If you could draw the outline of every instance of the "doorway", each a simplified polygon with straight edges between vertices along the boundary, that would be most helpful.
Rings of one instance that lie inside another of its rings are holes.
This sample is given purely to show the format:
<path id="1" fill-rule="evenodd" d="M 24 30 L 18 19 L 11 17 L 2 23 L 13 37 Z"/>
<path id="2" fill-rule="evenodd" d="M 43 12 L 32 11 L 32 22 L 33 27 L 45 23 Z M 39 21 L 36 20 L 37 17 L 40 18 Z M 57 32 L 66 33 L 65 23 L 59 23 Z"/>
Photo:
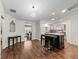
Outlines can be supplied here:
<path id="1" fill-rule="evenodd" d="M 25 38 L 28 40 L 32 40 L 32 24 L 26 24 L 24 25 L 25 33 Z"/>

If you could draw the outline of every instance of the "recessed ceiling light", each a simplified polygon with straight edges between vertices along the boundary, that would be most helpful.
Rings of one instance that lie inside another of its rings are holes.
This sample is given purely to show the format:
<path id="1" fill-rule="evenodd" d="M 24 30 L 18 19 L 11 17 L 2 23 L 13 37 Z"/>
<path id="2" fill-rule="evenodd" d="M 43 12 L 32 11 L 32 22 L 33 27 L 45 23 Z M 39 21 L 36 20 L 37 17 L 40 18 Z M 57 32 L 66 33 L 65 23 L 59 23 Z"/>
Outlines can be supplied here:
<path id="1" fill-rule="evenodd" d="M 64 9 L 60 12 L 64 13 L 68 10 L 66 9 Z"/>
<path id="2" fill-rule="evenodd" d="M 51 20 L 55 20 L 53 17 Z"/>
<path id="3" fill-rule="evenodd" d="M 46 24 L 45 23 L 45 27 L 48 27 L 50 25 Z"/>
<path id="4" fill-rule="evenodd" d="M 53 15 L 55 15 L 54 11 L 52 14 Z"/>

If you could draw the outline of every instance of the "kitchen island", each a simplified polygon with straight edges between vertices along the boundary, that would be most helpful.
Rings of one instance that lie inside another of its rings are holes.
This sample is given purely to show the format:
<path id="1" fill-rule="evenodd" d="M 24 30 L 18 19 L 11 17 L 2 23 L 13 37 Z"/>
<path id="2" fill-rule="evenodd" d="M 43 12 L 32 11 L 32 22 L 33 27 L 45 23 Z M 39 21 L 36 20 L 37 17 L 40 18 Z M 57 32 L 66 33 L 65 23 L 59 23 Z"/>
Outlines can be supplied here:
<path id="1" fill-rule="evenodd" d="M 49 47 L 49 45 L 55 47 L 53 48 L 62 49 L 64 48 L 64 34 L 62 33 L 45 33 L 47 34 L 42 34 L 41 37 L 41 46 L 42 44 L 42 40 L 45 40 L 45 44 L 44 47 Z M 49 44 L 49 42 L 50 42 L 50 43 Z"/>

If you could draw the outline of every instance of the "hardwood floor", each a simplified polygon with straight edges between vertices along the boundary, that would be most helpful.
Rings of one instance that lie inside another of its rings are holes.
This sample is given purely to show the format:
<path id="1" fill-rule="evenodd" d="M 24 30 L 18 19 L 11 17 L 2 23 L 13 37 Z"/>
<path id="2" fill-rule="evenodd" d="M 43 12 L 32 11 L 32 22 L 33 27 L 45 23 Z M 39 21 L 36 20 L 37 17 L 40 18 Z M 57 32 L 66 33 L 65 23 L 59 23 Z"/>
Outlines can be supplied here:
<path id="1" fill-rule="evenodd" d="M 16 46 L 12 47 L 12 46 L 9 48 L 7 48 L 2 51 L 2 56 L 1 54 L 2 59 L 78 59 L 77 53 L 78 51 L 77 50 L 77 46 L 71 45 L 67 43 L 65 43 L 65 48 L 63 50 L 59 50 L 51 51 L 52 52 L 45 50 L 47 49 L 41 48 L 40 41 L 36 40 L 32 40 L 34 41 L 28 41 L 22 42 L 21 44 L 19 43 L 14 45 Z"/>

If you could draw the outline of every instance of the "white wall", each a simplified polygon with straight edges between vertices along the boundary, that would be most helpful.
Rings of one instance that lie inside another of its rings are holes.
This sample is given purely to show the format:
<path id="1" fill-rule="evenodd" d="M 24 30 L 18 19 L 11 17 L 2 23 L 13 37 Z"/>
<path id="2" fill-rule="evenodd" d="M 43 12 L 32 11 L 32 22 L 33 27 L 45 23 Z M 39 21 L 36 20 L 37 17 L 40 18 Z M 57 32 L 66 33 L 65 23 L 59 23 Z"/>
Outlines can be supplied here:
<path id="1" fill-rule="evenodd" d="M 1 21 L 2 19 L 1 19 L 1 14 L 2 16 L 4 15 L 4 9 L 3 8 L 1 0 L 0 0 L 0 31 L 1 31 Z M 0 42 L 0 58 L 1 58 L 1 42 Z M 0 35 L 0 39 L 1 39 L 1 35 Z M 1 32 L 0 33 L 1 34 Z M 0 40 L 1 41 L 1 40 Z"/>
<path id="2" fill-rule="evenodd" d="M 0 16 L 3 15 L 4 15 L 4 9 L 2 3 L 2 1 L 0 0 Z"/>
<path id="3" fill-rule="evenodd" d="M 40 20 L 36 21 L 36 39 L 39 39 L 40 41 L 41 36 L 41 32 L 40 25 L 40 21 L 38 21 Z"/>
<path id="4" fill-rule="evenodd" d="M 71 19 L 71 37 L 72 35 L 71 40 L 72 44 L 74 44 L 78 45 L 78 13 L 77 13 L 73 15 Z"/>
<path id="5" fill-rule="evenodd" d="M 64 18 L 65 20 L 67 18 L 68 19 L 67 22 L 68 20 L 66 27 L 67 25 L 67 34 L 68 42 L 75 45 L 78 45 L 78 14 L 77 9 L 76 11 L 71 13 L 71 14 Z"/>

